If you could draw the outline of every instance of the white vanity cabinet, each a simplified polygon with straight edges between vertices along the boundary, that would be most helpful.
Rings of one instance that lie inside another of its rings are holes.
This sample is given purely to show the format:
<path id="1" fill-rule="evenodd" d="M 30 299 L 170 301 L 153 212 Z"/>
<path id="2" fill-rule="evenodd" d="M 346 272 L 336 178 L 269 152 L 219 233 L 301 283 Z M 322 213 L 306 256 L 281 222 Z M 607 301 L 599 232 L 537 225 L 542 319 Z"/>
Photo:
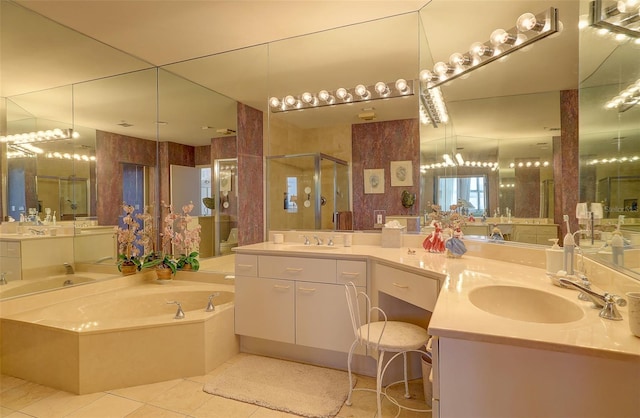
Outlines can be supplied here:
<path id="1" fill-rule="evenodd" d="M 640 378 L 640 364 L 635 357 L 608 358 L 599 354 L 575 353 L 532 348 L 527 346 L 502 344 L 445 337 L 434 337 L 433 352 L 433 417 L 543 417 L 628 417 L 637 416 L 640 406 L 638 383 Z"/>
<path id="2" fill-rule="evenodd" d="M 20 241 L 8 241 L 2 240 L 0 243 L 0 272 L 5 273 L 5 278 L 7 281 L 18 280 L 22 279 L 21 254 Z"/>
<path id="3" fill-rule="evenodd" d="M 340 352 L 347 352 L 354 339 L 346 301 L 344 283 L 352 281 L 365 292 L 367 275 L 366 261 L 360 261 L 280 256 L 238 254 L 236 260 L 236 297 L 235 332 L 240 335 Z"/>

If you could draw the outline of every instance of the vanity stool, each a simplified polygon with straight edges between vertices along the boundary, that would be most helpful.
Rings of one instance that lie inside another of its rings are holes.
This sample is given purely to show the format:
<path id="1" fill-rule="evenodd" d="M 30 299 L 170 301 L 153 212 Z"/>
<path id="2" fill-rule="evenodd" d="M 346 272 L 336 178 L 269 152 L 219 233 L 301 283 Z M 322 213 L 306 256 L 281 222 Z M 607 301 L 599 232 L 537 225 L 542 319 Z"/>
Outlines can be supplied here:
<path id="1" fill-rule="evenodd" d="M 403 406 L 386 393 L 386 388 L 397 383 L 404 382 L 405 388 L 405 399 L 410 397 L 408 386 L 407 369 L 407 353 L 414 352 L 430 357 L 426 350 L 429 336 L 425 328 L 410 323 L 395 321 L 388 321 L 385 313 L 380 307 L 372 307 L 370 299 L 364 292 L 359 292 L 353 282 L 345 283 L 345 292 L 355 339 L 350 348 L 348 356 L 348 369 L 350 388 L 345 405 L 351 405 L 351 398 L 353 390 L 364 390 L 373 391 L 369 389 L 353 389 L 351 365 L 354 349 L 359 345 L 364 345 L 367 349 L 367 353 L 373 358 L 377 358 L 376 380 L 377 418 L 382 418 L 382 395 L 398 407 L 416 412 L 428 412 L 432 409 L 419 410 Z M 404 367 L 404 380 L 390 383 L 383 391 L 382 384 L 384 375 L 390 363 L 402 354 Z M 366 306 L 366 317 L 361 319 L 360 298 Z M 375 312 L 384 319 L 377 321 L 372 321 L 372 316 Z M 386 352 L 394 353 L 385 363 L 385 356 Z M 422 379 L 429 379 L 427 375 Z"/>

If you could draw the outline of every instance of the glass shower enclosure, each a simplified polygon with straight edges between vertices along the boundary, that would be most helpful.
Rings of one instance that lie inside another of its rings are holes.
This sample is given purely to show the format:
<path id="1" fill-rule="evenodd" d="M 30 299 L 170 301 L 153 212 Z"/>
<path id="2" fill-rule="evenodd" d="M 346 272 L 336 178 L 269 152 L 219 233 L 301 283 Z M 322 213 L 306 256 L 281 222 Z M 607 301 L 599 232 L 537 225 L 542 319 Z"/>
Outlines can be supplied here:
<path id="1" fill-rule="evenodd" d="M 321 153 L 285 155 L 267 157 L 267 226 L 269 230 L 335 230 L 335 213 L 350 210 L 349 166 L 347 162 Z"/>

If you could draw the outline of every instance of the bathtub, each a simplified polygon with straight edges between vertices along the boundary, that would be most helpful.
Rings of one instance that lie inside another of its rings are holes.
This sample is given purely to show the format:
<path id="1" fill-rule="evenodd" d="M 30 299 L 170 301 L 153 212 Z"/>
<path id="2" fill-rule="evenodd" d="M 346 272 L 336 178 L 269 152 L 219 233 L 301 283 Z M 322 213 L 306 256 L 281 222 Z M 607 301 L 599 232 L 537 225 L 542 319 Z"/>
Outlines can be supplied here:
<path id="1" fill-rule="evenodd" d="M 2 373 L 78 394 L 83 394 L 206 374 L 239 352 L 239 344 L 234 332 L 234 294 L 232 285 L 175 280 L 168 284 L 161 285 L 146 281 L 113 290 L 66 300 L 2 317 Z M 178 306 L 167 302 L 179 301 L 185 314 L 184 319 L 174 319 Z M 205 311 L 210 294 L 218 294 L 212 299 L 216 309 L 212 312 Z"/>
<path id="2" fill-rule="evenodd" d="M 92 273 L 85 273 L 83 274 L 76 274 L 53 276 L 41 279 L 9 281 L 6 285 L 0 286 L 0 299 L 4 299 L 29 294 L 40 292 L 53 290 L 69 286 L 91 283 L 99 279 L 112 276 Z"/>

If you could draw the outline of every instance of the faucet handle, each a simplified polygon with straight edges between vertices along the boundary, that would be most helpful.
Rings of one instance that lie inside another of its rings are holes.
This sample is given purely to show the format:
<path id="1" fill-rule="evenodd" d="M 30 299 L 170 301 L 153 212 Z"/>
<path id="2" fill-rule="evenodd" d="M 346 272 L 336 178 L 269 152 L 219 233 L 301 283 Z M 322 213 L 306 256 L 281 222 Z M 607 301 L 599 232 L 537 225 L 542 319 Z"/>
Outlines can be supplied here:
<path id="1" fill-rule="evenodd" d="M 334 242 L 333 239 L 334 237 L 333 236 L 329 238 L 327 244 L 329 246 L 334 246 Z"/>
<path id="2" fill-rule="evenodd" d="M 626 306 L 626 300 L 616 295 L 605 293 L 604 296 L 605 301 L 605 305 L 598 315 L 602 318 L 612 320 L 621 320 L 623 319 L 616 306 Z"/>
<path id="3" fill-rule="evenodd" d="M 211 312 L 215 310 L 215 307 L 212 301 L 213 298 L 217 296 L 219 296 L 219 292 L 215 292 L 209 296 L 208 302 L 207 306 L 205 310 L 207 312 Z"/>
<path id="4" fill-rule="evenodd" d="M 183 319 L 185 316 L 185 314 L 181 306 L 181 303 L 177 301 L 168 301 L 167 304 L 175 304 L 178 306 L 177 311 L 174 317 L 174 319 Z"/>

